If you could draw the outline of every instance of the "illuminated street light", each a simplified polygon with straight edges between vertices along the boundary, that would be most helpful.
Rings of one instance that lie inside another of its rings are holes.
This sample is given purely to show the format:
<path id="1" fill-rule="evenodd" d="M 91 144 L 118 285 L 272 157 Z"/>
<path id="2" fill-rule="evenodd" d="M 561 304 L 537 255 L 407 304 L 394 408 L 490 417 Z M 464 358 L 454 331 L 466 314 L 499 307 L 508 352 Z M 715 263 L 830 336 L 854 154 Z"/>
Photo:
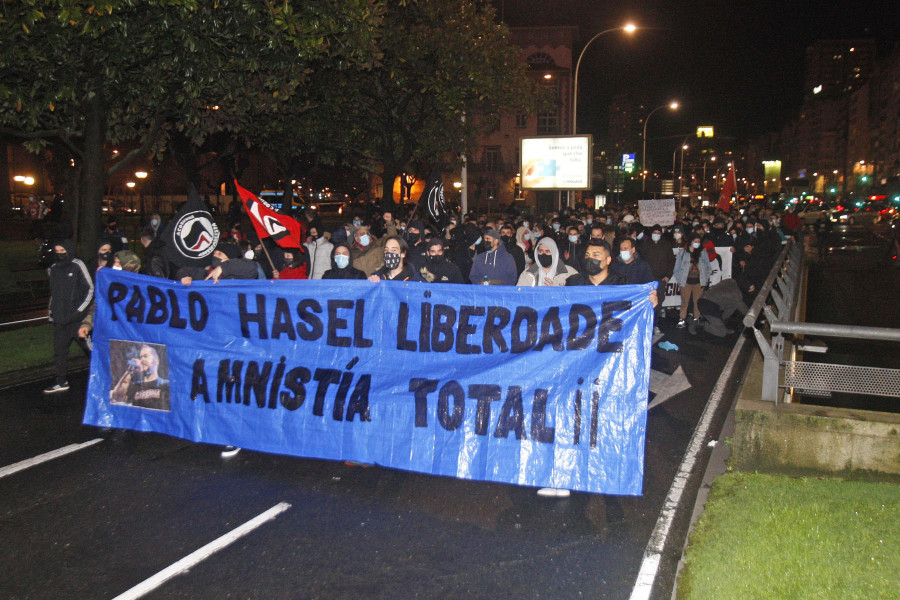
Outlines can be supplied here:
<path id="1" fill-rule="evenodd" d="M 133 189 L 136 185 L 135 182 L 130 181 L 126 183 L 126 185 L 129 189 Z"/>
<path id="2" fill-rule="evenodd" d="M 646 145 L 647 125 L 651 116 L 656 112 L 664 108 L 668 108 L 672 110 L 676 110 L 679 108 L 679 104 L 676 100 L 671 102 L 654 108 L 647 116 L 644 121 L 643 138 L 642 169 L 642 191 L 645 191 L 646 185 Z"/>
<path id="3" fill-rule="evenodd" d="M 617 27 L 604 30 L 596 34 L 583 46 L 576 62 L 573 80 L 572 111 L 572 124 L 571 135 L 577 135 L 577 111 L 578 89 L 578 76 L 582 59 L 587 49 L 595 40 L 604 35 L 616 31 L 623 31 L 628 34 L 634 33 L 638 28 L 632 23 L 628 23 L 621 27 Z M 573 195 L 571 191 L 568 192 L 568 204 L 573 205 Z"/>
<path id="4" fill-rule="evenodd" d="M 135 172 L 135 177 L 142 179 L 146 178 L 148 175 L 148 173 L 143 171 L 139 171 Z"/>

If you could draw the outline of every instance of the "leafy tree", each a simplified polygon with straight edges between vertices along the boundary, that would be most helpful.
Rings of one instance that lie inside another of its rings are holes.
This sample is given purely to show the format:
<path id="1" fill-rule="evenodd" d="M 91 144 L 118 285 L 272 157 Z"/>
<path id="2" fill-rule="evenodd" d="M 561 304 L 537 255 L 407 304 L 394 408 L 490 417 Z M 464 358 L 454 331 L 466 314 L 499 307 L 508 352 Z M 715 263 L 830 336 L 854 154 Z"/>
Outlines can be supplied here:
<path id="1" fill-rule="evenodd" d="M 380 8 L 374 0 L 309 0 L 304 2 L 247 0 L 21 0 L 1 4 L 0 19 L 0 133 L 22 139 L 33 149 L 53 143 L 61 144 L 73 155 L 79 193 L 73 204 L 79 209 L 78 228 L 83 252 L 92 251 L 98 230 L 105 179 L 138 157 L 162 150 L 169 135 L 177 134 L 200 146 L 210 134 L 223 130 L 237 136 L 255 120 L 275 110 L 307 82 L 311 64 L 365 63 L 370 60 Z M 136 141 L 133 151 L 113 156 L 107 144 Z"/>
<path id="2" fill-rule="evenodd" d="M 505 27 L 497 23 L 494 11 L 489 4 L 470 0 L 421 0 L 407 3 L 400 0 L 389 0 L 380 44 L 383 54 L 380 64 L 372 70 L 353 74 L 355 80 L 341 83 L 347 108 L 331 122 L 355 143 L 354 159 L 357 164 L 381 175 L 384 186 L 384 203 L 391 204 L 393 182 L 400 173 L 410 171 L 426 175 L 431 168 L 457 156 L 473 146 L 478 135 L 496 126 L 501 113 L 517 110 L 534 111 L 544 93 L 529 75 L 527 65 L 519 59 L 519 49 L 509 40 Z"/>

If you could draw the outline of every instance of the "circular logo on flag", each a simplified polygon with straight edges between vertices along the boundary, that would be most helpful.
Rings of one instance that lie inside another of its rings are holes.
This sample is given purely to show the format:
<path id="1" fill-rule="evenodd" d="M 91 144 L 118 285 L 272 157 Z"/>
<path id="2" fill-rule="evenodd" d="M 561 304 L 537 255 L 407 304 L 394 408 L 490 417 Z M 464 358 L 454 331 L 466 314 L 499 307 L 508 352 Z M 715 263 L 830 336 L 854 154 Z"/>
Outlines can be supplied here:
<path id="1" fill-rule="evenodd" d="M 219 229 L 208 213 L 204 211 L 193 211 L 185 214 L 176 222 L 174 230 L 174 240 L 176 247 L 180 253 L 189 258 L 200 259 L 209 255 L 214 251 L 219 239 Z"/>

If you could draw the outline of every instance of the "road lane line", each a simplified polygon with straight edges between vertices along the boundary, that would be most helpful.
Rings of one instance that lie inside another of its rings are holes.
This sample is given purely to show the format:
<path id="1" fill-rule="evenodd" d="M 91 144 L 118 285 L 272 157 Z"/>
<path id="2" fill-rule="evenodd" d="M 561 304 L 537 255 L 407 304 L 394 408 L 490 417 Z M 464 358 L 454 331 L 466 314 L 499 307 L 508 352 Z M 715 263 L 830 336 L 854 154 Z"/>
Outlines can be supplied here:
<path id="1" fill-rule="evenodd" d="M 105 440 L 102 438 L 97 438 L 87 442 L 69 445 L 47 453 L 33 457 L 5 467 L 0 468 L 0 479 L 31 467 L 88 447 Z"/>
<path id="2" fill-rule="evenodd" d="M 221 550 L 240 538 L 246 535 L 291 507 L 288 503 L 282 502 L 268 510 L 174 563 L 160 572 L 116 597 L 112 600 L 134 600 L 151 592 L 170 579 L 189 570 L 216 552 Z"/>
<path id="3" fill-rule="evenodd" d="M 733 349 L 723 370 L 712 392 L 677 472 L 645 549 L 640 569 L 629 600 L 649 600 L 659 568 L 663 551 L 681 499 L 699 455 L 705 447 L 705 440 L 711 427 L 713 418 L 722 400 L 738 358 L 748 338 L 742 334 Z"/>

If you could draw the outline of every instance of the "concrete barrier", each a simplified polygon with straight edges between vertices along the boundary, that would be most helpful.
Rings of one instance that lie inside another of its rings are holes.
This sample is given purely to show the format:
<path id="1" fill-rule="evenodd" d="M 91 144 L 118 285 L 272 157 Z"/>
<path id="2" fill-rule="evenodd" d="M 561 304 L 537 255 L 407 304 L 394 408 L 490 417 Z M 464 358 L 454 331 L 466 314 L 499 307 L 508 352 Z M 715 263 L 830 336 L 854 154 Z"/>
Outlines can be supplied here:
<path id="1" fill-rule="evenodd" d="M 900 476 L 900 414 L 821 407 L 797 404 L 780 404 L 740 398 L 735 410 L 736 424 L 732 450 L 733 464 L 738 470 L 798 474 L 819 474 L 839 476 L 878 475 Z"/>

